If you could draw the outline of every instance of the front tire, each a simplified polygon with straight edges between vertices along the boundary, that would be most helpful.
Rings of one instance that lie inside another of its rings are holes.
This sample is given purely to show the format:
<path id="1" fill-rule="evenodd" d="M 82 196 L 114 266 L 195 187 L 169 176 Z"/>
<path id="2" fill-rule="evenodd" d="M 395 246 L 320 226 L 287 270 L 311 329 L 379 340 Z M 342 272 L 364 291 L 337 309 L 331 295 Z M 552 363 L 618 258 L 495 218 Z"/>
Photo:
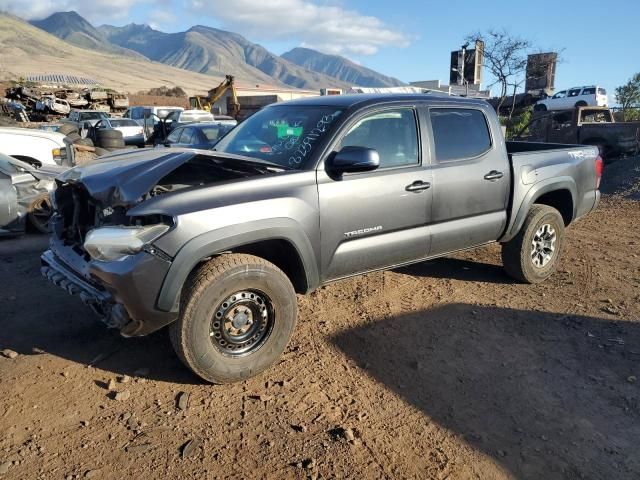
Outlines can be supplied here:
<path id="1" fill-rule="evenodd" d="M 297 305 L 295 291 L 287 276 L 275 265 L 259 257 L 243 254 L 224 254 L 213 259 L 202 266 L 192 275 L 183 289 L 179 319 L 170 326 L 170 335 L 173 346 L 178 356 L 196 375 L 211 383 L 230 383 L 244 380 L 260 373 L 272 365 L 280 356 L 286 347 L 293 332 L 297 317 Z"/>
<path id="2" fill-rule="evenodd" d="M 502 244 L 502 261 L 506 273 L 515 279 L 525 283 L 539 283 L 545 280 L 555 272 L 564 244 L 564 221 L 560 213 L 555 208 L 545 205 L 533 204 L 518 234 L 511 240 Z"/>

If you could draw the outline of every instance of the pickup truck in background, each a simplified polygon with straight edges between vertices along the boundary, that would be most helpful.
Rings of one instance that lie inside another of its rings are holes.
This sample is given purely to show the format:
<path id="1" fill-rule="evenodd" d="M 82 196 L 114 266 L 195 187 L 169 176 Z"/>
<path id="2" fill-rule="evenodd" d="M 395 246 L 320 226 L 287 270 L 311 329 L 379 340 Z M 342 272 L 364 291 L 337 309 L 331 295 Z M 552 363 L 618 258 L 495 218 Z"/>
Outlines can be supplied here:
<path id="1" fill-rule="evenodd" d="M 570 109 L 545 112 L 534 111 L 533 118 L 514 139 L 521 141 L 574 144 L 597 146 L 603 159 L 608 162 L 620 157 L 637 155 L 640 151 L 640 122 L 632 122 L 616 123 L 612 113 L 607 107 L 579 107 Z"/>
<path id="2" fill-rule="evenodd" d="M 0 152 L 39 168 L 46 165 L 54 166 L 72 167 L 74 159 L 74 154 L 71 142 L 66 139 L 64 134 L 56 132 L 35 129 L 12 127 L 1 127 L 0 132 Z"/>
<path id="3" fill-rule="evenodd" d="M 86 166 L 73 168 L 57 178 L 50 249 L 42 255 L 42 275 L 93 307 L 106 323 L 126 336 L 143 336 L 168 325 L 173 346 L 181 360 L 201 378 L 217 383 L 239 381 L 260 373 L 276 361 L 288 343 L 297 319 L 296 293 L 308 294 L 324 284 L 364 273 L 413 263 L 500 241 L 505 271 L 518 281 L 533 283 L 545 280 L 556 270 L 564 242 L 566 227 L 598 206 L 602 162 L 596 147 L 505 142 L 494 110 L 484 101 L 440 96 L 396 95 L 339 95 L 303 99 L 270 105 L 238 125 L 211 150 L 153 149 L 113 154 Z"/>

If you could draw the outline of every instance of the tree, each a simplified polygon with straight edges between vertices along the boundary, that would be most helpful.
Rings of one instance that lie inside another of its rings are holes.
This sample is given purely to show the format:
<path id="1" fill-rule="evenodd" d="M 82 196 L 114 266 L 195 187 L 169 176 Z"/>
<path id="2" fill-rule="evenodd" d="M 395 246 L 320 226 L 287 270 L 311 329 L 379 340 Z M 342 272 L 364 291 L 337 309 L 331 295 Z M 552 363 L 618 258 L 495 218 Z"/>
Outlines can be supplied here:
<path id="1" fill-rule="evenodd" d="M 467 36 L 466 40 L 470 42 L 481 40 L 485 43 L 483 51 L 485 67 L 496 80 L 488 86 L 500 85 L 500 99 L 496 109 L 498 113 L 507 96 L 510 85 L 515 88 L 522 82 L 517 80 L 526 72 L 527 54 L 531 47 L 530 41 L 515 36 L 504 30 L 495 30 L 491 29 L 484 33 L 480 32 Z"/>
<path id="2" fill-rule="evenodd" d="M 631 109 L 635 107 L 640 107 L 640 73 L 636 73 L 626 84 L 616 88 L 615 92 L 616 96 L 616 101 L 622 106 L 623 118 L 626 121 L 630 119 Z"/>

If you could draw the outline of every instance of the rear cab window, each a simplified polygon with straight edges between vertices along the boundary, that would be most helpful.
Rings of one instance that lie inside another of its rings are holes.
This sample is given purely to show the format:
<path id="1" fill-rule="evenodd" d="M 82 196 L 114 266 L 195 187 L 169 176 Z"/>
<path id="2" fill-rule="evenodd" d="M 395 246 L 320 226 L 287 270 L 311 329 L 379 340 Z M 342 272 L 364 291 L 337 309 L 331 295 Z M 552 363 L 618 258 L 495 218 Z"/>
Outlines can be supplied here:
<path id="1" fill-rule="evenodd" d="M 436 162 L 449 162 L 470 159 L 481 156 L 492 148 L 492 141 L 486 117 L 481 110 L 468 108 L 435 108 L 429 110 L 435 150 Z"/>

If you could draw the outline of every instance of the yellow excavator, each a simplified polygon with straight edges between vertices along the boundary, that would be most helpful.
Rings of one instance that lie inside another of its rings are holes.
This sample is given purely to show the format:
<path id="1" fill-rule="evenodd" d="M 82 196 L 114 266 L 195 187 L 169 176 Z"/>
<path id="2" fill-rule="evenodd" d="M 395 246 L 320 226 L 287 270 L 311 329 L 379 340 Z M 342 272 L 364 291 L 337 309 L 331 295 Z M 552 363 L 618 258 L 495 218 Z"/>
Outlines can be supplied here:
<path id="1" fill-rule="evenodd" d="M 237 96 L 234 83 L 234 77 L 231 75 L 226 75 L 225 80 L 221 82 L 218 86 L 208 91 L 206 97 L 196 96 L 189 98 L 190 106 L 191 109 L 197 109 L 211 111 L 215 102 L 222 98 L 227 91 L 231 91 L 231 110 L 228 114 L 237 119 L 240 111 L 240 105 Z"/>

